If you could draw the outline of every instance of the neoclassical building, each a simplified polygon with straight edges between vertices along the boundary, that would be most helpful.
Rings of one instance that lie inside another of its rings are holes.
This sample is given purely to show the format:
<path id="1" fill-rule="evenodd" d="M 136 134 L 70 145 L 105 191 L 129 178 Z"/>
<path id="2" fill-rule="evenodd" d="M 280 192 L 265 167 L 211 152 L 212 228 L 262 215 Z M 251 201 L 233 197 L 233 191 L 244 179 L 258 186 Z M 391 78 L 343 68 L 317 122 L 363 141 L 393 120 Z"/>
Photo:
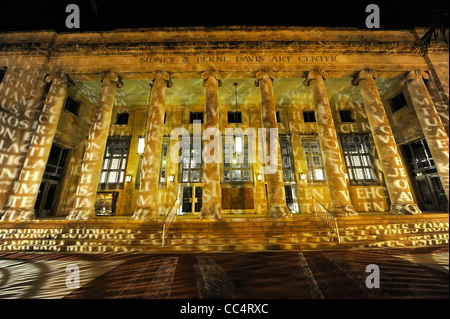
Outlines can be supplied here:
<path id="1" fill-rule="evenodd" d="M 134 219 L 151 219 L 166 214 L 175 204 L 178 214 L 196 214 L 201 218 L 217 218 L 231 214 L 256 214 L 280 217 L 311 213 L 323 206 L 338 216 L 356 215 L 362 212 L 417 214 L 427 211 L 448 211 L 449 180 L 448 130 L 449 79 L 448 44 L 433 44 L 424 56 L 411 51 L 413 44 L 424 33 L 422 29 L 392 31 L 307 27 L 190 27 L 74 33 L 59 33 L 48 31 L 0 33 L 0 215 L 3 220 L 23 220 L 53 216 L 66 216 L 70 220 L 82 220 L 105 215 L 128 216 Z"/>

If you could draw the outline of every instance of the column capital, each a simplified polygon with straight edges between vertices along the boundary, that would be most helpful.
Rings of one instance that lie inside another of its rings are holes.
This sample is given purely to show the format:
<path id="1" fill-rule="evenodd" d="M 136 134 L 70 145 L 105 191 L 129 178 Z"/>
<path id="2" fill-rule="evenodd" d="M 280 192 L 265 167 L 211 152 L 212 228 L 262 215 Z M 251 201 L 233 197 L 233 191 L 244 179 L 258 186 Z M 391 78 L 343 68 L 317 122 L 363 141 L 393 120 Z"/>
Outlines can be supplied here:
<path id="1" fill-rule="evenodd" d="M 62 72 L 55 72 L 45 75 L 44 79 L 45 83 L 51 84 L 56 78 L 60 83 L 64 83 L 65 84 L 70 88 L 75 86 L 75 84 L 71 77 Z"/>
<path id="2" fill-rule="evenodd" d="M 351 82 L 353 86 L 358 86 L 360 81 L 362 80 L 369 79 L 374 79 L 378 78 L 378 75 L 373 69 L 369 68 L 365 68 L 367 69 L 363 69 L 356 74 L 353 78 Z"/>
<path id="3" fill-rule="evenodd" d="M 157 70 L 151 73 L 150 74 L 150 79 L 155 82 L 156 78 L 161 78 L 165 81 L 168 88 L 172 87 L 173 86 L 173 82 L 171 81 L 171 77 L 169 73 L 165 71 L 161 70 Z"/>
<path id="4" fill-rule="evenodd" d="M 406 80 L 414 80 L 418 78 L 429 79 L 430 77 L 430 76 L 427 71 L 422 69 L 414 68 L 413 70 L 409 71 L 406 75 Z"/>
<path id="5" fill-rule="evenodd" d="M 206 86 L 206 81 L 207 83 L 208 78 L 213 77 L 218 81 L 218 86 L 221 87 L 222 85 L 222 77 L 220 72 L 213 67 L 212 66 L 209 70 L 205 71 L 201 74 L 201 78 L 203 79 L 203 86 Z"/>
<path id="6" fill-rule="evenodd" d="M 303 82 L 305 86 L 309 86 L 311 81 L 317 78 L 318 77 L 322 77 L 322 79 L 324 79 L 328 78 L 328 75 L 325 70 L 324 70 L 320 68 L 315 68 L 308 72 L 308 73 L 304 82 Z"/>
<path id="7" fill-rule="evenodd" d="M 266 77 L 268 77 L 272 82 L 273 84 L 273 79 L 275 79 L 275 73 L 270 69 L 266 67 L 263 68 L 257 72 L 255 77 L 256 77 L 254 84 L 257 87 L 259 87 L 259 82 Z"/>
<path id="8" fill-rule="evenodd" d="M 117 73 L 110 71 L 104 71 L 106 72 L 102 72 L 100 76 L 101 80 L 100 80 L 103 84 L 104 80 L 106 80 L 111 84 L 116 84 L 117 88 L 122 88 L 124 84 Z"/>
<path id="9" fill-rule="evenodd" d="M 400 86 L 404 86 L 407 82 L 418 79 L 429 79 L 430 77 L 429 73 L 425 70 L 418 68 L 414 67 L 411 71 L 407 72 L 403 77 L 400 82 Z"/>

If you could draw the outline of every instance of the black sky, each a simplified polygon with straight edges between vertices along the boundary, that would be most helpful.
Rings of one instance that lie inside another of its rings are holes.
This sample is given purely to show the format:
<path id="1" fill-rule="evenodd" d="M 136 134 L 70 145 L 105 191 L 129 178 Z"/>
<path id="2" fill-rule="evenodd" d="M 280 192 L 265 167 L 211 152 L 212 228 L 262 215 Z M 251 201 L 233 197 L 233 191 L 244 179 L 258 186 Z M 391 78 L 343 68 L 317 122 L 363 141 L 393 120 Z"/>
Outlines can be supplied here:
<path id="1" fill-rule="evenodd" d="M 0 4 L 0 31 L 29 30 L 54 30 L 62 32 L 110 30 L 124 28 L 137 28 L 199 26 L 257 25 L 264 26 L 314 26 L 366 28 L 365 21 L 368 14 L 364 10 L 369 3 L 377 4 L 380 8 L 381 29 L 409 29 L 430 26 L 435 16 L 435 10 L 449 7 L 448 1 L 429 0 L 425 1 L 384 0 L 334 1 L 308 0 L 289 1 L 277 0 L 226 1 L 222 0 L 211 0 L 206 2 L 191 0 L 180 2 L 173 0 L 154 0 L 150 1 L 126 0 L 117 1 L 97 0 L 98 17 L 94 15 L 91 6 L 91 0 L 71 0 L 35 1 L 2 0 Z M 65 25 L 66 14 L 65 9 L 71 2 L 80 6 L 81 29 L 67 29 Z"/>

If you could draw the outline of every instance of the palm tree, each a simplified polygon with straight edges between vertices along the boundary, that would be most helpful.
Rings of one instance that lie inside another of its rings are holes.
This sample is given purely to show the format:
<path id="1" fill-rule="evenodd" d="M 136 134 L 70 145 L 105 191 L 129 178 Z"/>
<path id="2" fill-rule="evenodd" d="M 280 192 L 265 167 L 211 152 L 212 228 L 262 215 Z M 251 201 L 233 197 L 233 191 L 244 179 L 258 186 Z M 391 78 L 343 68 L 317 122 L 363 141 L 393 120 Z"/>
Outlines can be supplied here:
<path id="1" fill-rule="evenodd" d="M 449 26 L 449 13 L 448 8 L 434 10 L 436 17 L 432 24 L 428 27 L 426 32 L 421 38 L 417 40 L 413 46 L 412 51 L 420 54 L 424 54 L 428 52 L 428 49 L 434 39 L 435 43 L 436 42 L 444 41 L 443 42 L 447 43 L 446 33 L 448 32 Z"/>

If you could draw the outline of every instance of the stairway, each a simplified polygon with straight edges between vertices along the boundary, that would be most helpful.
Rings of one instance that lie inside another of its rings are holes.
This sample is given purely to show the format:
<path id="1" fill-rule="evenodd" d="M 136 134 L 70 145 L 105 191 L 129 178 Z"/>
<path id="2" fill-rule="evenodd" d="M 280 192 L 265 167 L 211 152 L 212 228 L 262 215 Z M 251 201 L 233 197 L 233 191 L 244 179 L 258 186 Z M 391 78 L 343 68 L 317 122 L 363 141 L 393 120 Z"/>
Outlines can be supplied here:
<path id="1" fill-rule="evenodd" d="M 265 218 L 230 218 L 219 220 L 180 219 L 174 221 L 166 238 L 165 245 L 162 247 L 162 221 L 148 222 L 129 220 L 110 220 L 106 219 L 74 222 L 63 220 L 36 220 L 28 222 L 0 222 L 0 251 L 29 251 L 52 252 L 91 253 L 115 252 L 117 253 L 176 252 L 227 251 L 297 250 L 312 250 L 391 247 L 420 247 L 432 245 L 449 245 L 449 215 L 445 213 L 401 216 L 386 215 L 346 217 L 338 217 L 341 240 L 340 244 L 335 233 L 314 216 L 301 216 L 277 221 Z"/>

